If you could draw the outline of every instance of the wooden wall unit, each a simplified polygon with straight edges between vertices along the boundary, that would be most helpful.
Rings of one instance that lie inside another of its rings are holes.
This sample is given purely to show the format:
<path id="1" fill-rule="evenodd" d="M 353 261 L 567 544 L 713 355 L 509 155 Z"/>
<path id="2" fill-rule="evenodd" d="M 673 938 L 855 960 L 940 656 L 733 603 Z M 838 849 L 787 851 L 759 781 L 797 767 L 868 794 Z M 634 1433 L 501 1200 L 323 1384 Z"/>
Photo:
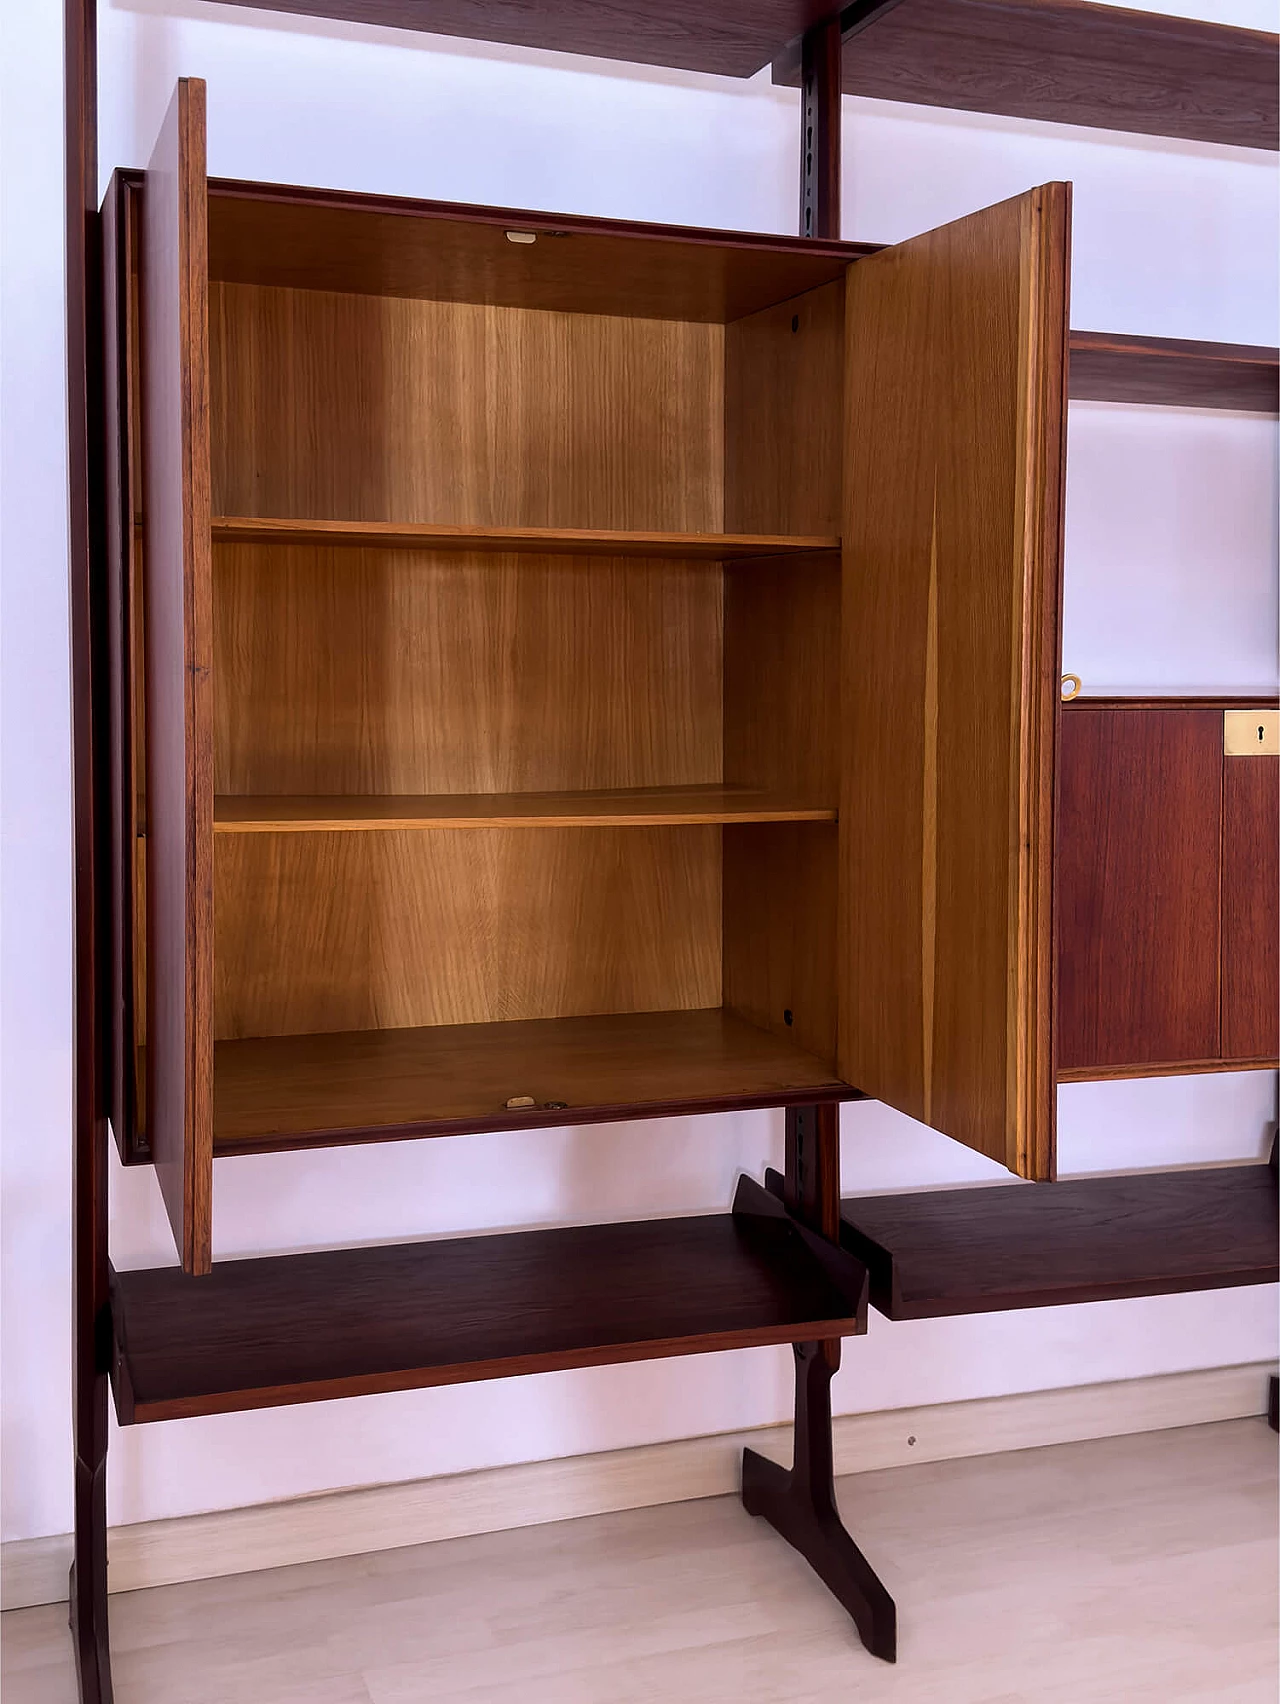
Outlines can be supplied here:
<path id="1" fill-rule="evenodd" d="M 1276 758 L 1224 756 L 1223 715 L 1230 700 L 1077 700 L 1064 713 L 1060 770 L 1059 925 L 1059 1072 L 1064 1079 L 1270 1065 L 1277 1062 L 1277 845 L 1280 835 Z"/>

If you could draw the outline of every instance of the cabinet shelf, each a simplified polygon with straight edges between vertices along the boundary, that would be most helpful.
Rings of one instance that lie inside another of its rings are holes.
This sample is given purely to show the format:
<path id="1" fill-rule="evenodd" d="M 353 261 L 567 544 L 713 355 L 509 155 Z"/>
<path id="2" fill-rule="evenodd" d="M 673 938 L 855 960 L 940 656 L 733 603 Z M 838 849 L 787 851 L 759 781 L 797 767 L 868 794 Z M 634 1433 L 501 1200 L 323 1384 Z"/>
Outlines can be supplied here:
<path id="1" fill-rule="evenodd" d="M 222 796 L 215 799 L 214 830 L 216 834 L 343 832 L 533 827 L 537 828 L 659 826 L 836 821 L 836 808 L 801 804 L 783 794 L 758 789 L 711 786 L 503 794 L 344 796 Z"/>
<path id="2" fill-rule="evenodd" d="M 218 516 L 213 522 L 214 544 L 294 545 L 462 553 L 569 555 L 717 561 L 833 552 L 840 548 L 840 537 L 535 527 L 469 526 L 427 523 L 366 522 Z"/>
<path id="3" fill-rule="evenodd" d="M 680 1110 L 704 1112 L 858 1098 L 818 1057 L 720 1008 L 227 1040 L 214 1045 L 214 1147 L 221 1155 L 408 1137 L 639 1118 Z M 507 1110 L 508 1100 L 528 1096 L 535 1104 L 528 1109 Z"/>
<path id="4" fill-rule="evenodd" d="M 207 1276 L 192 1278 L 173 1268 L 118 1272 L 112 1283 L 113 1381 L 119 1418 L 126 1424 L 620 1362 L 852 1334 L 865 1328 L 866 1268 L 835 1246 L 819 1250 L 786 1216 L 754 1208 L 763 1191 L 743 1178 L 734 1214 L 553 1229 L 217 1263 Z"/>
<path id="5" fill-rule="evenodd" d="M 1071 1180 L 1051 1185 L 985 1187 L 846 1199 L 843 1204 L 843 1240 L 870 1268 L 872 1305 L 891 1319 L 915 1319 L 1275 1282 L 1279 1271 L 1276 1173 L 1267 1165 L 1251 1165 Z"/>

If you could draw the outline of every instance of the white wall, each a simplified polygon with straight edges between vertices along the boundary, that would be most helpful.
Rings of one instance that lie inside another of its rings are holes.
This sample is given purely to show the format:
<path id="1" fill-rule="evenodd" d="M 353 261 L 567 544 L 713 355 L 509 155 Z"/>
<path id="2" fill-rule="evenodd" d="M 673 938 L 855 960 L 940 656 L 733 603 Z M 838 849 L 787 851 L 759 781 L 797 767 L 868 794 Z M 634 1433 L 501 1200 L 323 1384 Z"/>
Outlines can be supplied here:
<path id="1" fill-rule="evenodd" d="M 759 78 L 744 84 L 169 0 L 101 0 L 102 166 L 140 165 L 178 74 L 207 78 L 212 173 L 726 227 L 789 230 L 794 222 L 796 96 Z M 60 6 L 35 0 L 4 18 L 3 987 L 3 1488 L 6 1538 L 65 1531 L 70 1523 L 69 1346 L 70 895 L 61 278 Z M 1276 342 L 1276 156 L 851 101 L 846 107 L 846 235 L 890 241 L 1056 176 L 1075 180 L 1074 323 L 1096 329 Z M 1095 406 L 1072 410 L 1065 663 L 1091 687 L 1258 688 L 1275 684 L 1275 425 L 1252 418 Z M 139 1428 L 112 1437 L 111 1519 L 127 1520 L 770 1422 L 789 1412 L 790 1352 L 762 1350 Z M 216 1173 L 216 1254 L 725 1207 L 736 1171 L 778 1161 L 781 1116 L 757 1114 L 221 1161 Z M 895 1326 L 874 1317 L 870 1336 L 847 1346 L 837 1405 L 848 1411 L 1246 1361 L 1273 1353 L 1276 1293 L 1266 1288 Z M 1064 1088 L 1060 1099 L 1062 1170 L 1076 1172 L 1259 1156 L 1274 1106 L 1275 1081 L 1266 1073 Z M 996 1167 L 876 1105 L 845 1110 L 845 1187 L 870 1189 L 999 1178 Z M 122 1266 L 175 1258 L 150 1171 L 113 1172 L 113 1248 Z M 1275 28 L 1271 0 L 1217 6 L 1225 20 Z"/>

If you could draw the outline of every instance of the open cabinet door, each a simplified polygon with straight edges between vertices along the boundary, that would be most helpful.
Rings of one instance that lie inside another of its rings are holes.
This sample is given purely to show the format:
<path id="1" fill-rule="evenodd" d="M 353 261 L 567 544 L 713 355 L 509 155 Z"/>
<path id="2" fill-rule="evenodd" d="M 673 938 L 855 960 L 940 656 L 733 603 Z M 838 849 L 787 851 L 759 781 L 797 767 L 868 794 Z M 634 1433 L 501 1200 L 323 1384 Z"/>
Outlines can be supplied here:
<path id="1" fill-rule="evenodd" d="M 211 1265 L 213 904 L 212 566 L 209 421 L 207 208 L 204 82 L 179 82 L 147 169 L 143 193 L 140 316 L 143 405 L 143 550 L 144 554 L 147 898 L 146 1130 L 184 1269 L 206 1272 Z"/>
<path id="2" fill-rule="evenodd" d="M 1030 1178 L 1050 1178 L 1054 1166 L 1053 945 L 1054 762 L 1059 699 L 1062 505 L 1068 312 L 1070 185 L 1052 184 L 857 262 L 849 268 L 844 501 L 840 1071 L 850 1083 Z"/>

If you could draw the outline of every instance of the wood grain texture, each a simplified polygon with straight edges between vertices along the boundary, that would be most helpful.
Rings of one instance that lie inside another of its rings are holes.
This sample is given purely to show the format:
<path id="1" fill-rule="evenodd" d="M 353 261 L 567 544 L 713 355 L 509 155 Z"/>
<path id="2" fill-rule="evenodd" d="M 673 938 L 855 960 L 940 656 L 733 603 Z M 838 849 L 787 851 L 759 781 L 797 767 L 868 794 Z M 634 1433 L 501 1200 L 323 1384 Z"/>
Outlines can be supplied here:
<path id="1" fill-rule="evenodd" d="M 215 503 L 220 514 L 322 520 L 719 533 L 723 515 L 723 331 L 718 326 L 221 284 L 211 290 Z"/>
<path id="2" fill-rule="evenodd" d="M 830 0 L 648 0 L 641 5 L 614 0 L 542 0 L 532 5 L 515 0 L 354 0 L 272 0 L 272 10 L 445 35 L 737 77 L 749 77 L 766 65 L 777 49 L 827 14 Z M 232 0 L 238 4 L 259 5 L 262 0 Z"/>
<path id="3" fill-rule="evenodd" d="M 1069 395 L 1072 399 L 1275 413 L 1280 412 L 1280 351 L 1274 348 L 1082 331 L 1072 331 L 1070 341 Z"/>
<path id="4" fill-rule="evenodd" d="M 892 1319 L 912 1319 L 1276 1282 L 1279 1275 L 1276 1182 L 1268 1165 L 1252 1165 L 1064 1181 L 1045 1188 L 997 1187 L 854 1198 L 843 1201 L 844 1243 L 870 1267 L 872 1305 Z"/>
<path id="5" fill-rule="evenodd" d="M 213 807 L 213 656 L 204 83 L 194 78 L 180 80 L 150 160 L 143 196 L 141 322 L 144 395 L 144 535 L 148 836 L 147 861 L 147 1135 L 184 1268 L 195 1273 L 209 1268 L 212 1179 Z"/>
<path id="6" fill-rule="evenodd" d="M 1221 711 L 1202 709 L 1073 709 L 1063 717 L 1059 809 L 1059 1069 L 1072 1071 L 1219 1058 L 1219 906 L 1223 759 Z"/>
<path id="7" fill-rule="evenodd" d="M 520 792 L 720 785 L 722 778 L 722 571 L 716 563 L 653 562 L 641 573 L 633 562 L 570 557 L 425 556 L 302 547 L 219 546 L 215 566 L 217 790 L 225 794 L 395 794 Z"/>
<path id="8" fill-rule="evenodd" d="M 842 835 L 840 921 L 840 1070 L 856 1086 L 1030 1177 L 1048 1176 L 1053 1164 L 1052 961 L 1053 770 L 1059 675 L 1060 545 L 1069 200 L 1067 186 L 1051 185 L 861 262 L 850 271 L 846 415 Z"/>
<path id="9" fill-rule="evenodd" d="M 211 277 L 230 282 L 646 319 L 726 323 L 842 277 L 849 262 L 872 246 L 741 232 L 727 232 L 275 185 L 215 180 L 210 187 Z M 533 245 L 507 242 L 509 228 L 537 236 Z"/>
<path id="10" fill-rule="evenodd" d="M 1277 40 L 1275 34 L 1077 0 L 903 0 L 856 37 L 844 54 L 843 92 L 880 99 L 1272 150 L 1278 147 Z M 775 62 L 774 81 L 798 82 L 798 57 L 792 53 Z"/>
<path id="11" fill-rule="evenodd" d="M 1280 1050 L 1280 758 L 1251 756 L 1223 759 L 1221 1048 L 1224 1060 L 1262 1059 L 1275 1063 Z"/>
<path id="12" fill-rule="evenodd" d="M 824 1062 L 719 1008 L 403 1029 L 220 1042 L 217 1047 L 216 1146 L 220 1155 L 395 1138 L 590 1123 L 682 1112 L 693 1113 L 855 1097 Z M 507 1110 L 508 1099 L 528 1095 L 537 1103 L 530 1109 Z"/>
<path id="13" fill-rule="evenodd" d="M 844 1254 L 849 1284 L 836 1283 L 786 1218 L 715 1216 L 557 1229 L 219 1263 L 199 1286 L 172 1269 L 116 1273 L 113 1280 L 114 1386 L 122 1424 L 790 1341 L 817 1324 L 835 1333 L 855 1330 L 856 1294 L 866 1280 L 860 1264 Z"/>
<path id="14" fill-rule="evenodd" d="M 781 560 L 736 564 L 724 582 L 724 776 L 732 784 L 790 789 L 834 807 L 839 798 L 841 565 L 838 559 L 813 558 L 802 565 Z M 843 464 L 844 283 L 809 292 L 728 326 L 725 336 L 725 515 L 729 525 L 840 532 Z M 728 829 L 723 836 L 724 1002 L 751 1020 L 833 1063 L 836 1051 L 836 911 L 838 839 L 834 831 L 784 828 Z"/>
<path id="15" fill-rule="evenodd" d="M 468 527 L 386 522 L 348 522 L 218 517 L 213 522 L 214 543 L 309 544 L 332 547 L 347 546 L 450 553 L 515 552 L 596 557 L 725 561 L 740 558 L 789 556 L 839 551 L 839 536 L 796 536 L 743 534 L 634 532 L 561 528 Z"/>
<path id="16" fill-rule="evenodd" d="M 214 830 L 216 834 L 346 832 L 521 827 L 660 826 L 836 820 L 834 807 L 809 805 L 793 797 L 760 789 L 696 786 L 690 787 L 517 794 L 334 796 L 222 796 L 215 799 Z"/>
<path id="17" fill-rule="evenodd" d="M 218 1038 L 282 1035 L 717 1006 L 721 998 L 721 894 L 720 829 L 709 827 L 460 829 L 430 836 L 416 831 L 219 836 L 216 859 L 218 936 L 214 1011 Z"/>

